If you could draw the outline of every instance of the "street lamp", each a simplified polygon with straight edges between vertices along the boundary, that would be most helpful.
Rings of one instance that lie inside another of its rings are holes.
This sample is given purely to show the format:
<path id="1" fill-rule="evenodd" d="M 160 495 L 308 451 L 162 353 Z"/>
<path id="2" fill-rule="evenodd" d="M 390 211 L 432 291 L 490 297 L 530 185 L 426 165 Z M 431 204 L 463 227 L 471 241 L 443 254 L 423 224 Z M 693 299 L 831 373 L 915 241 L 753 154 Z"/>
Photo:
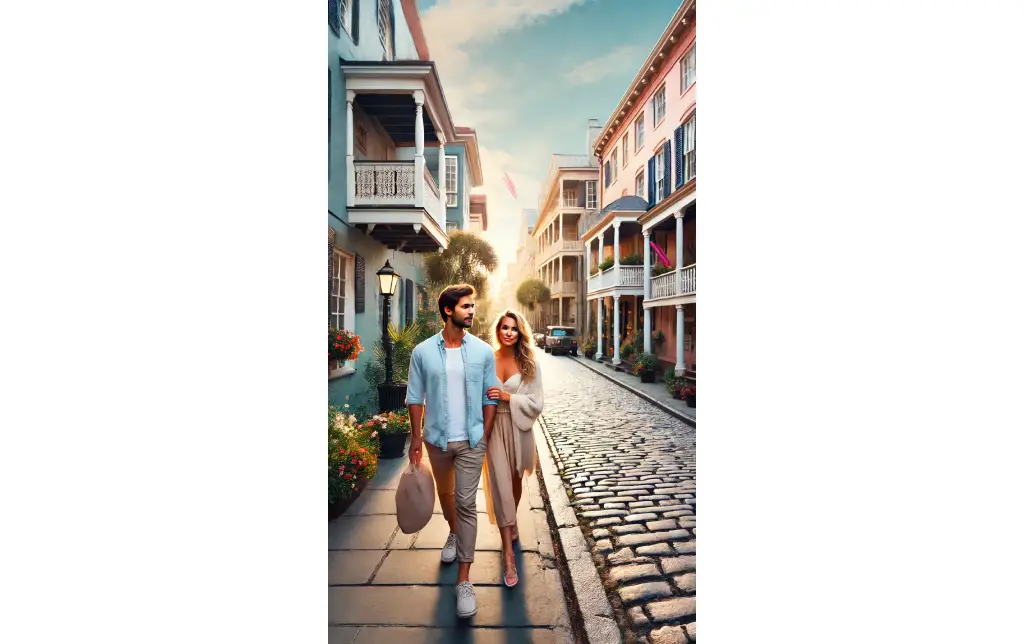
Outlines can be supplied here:
<path id="1" fill-rule="evenodd" d="M 391 298 L 395 293 L 401 277 L 391 266 L 388 260 L 385 264 L 377 273 L 383 304 L 382 339 L 385 352 L 385 379 L 378 389 L 378 398 L 381 413 L 400 409 L 403 404 L 406 390 L 406 383 L 393 383 L 393 350 L 389 328 L 389 322 L 391 315 Z"/>

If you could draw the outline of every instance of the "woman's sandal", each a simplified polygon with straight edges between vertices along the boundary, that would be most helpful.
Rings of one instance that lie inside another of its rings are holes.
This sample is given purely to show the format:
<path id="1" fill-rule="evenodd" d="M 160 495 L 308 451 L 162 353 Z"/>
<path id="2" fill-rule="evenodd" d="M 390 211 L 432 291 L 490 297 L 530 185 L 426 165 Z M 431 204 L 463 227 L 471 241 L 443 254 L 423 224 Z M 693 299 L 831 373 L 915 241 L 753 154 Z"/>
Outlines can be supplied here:
<path id="1" fill-rule="evenodd" d="M 508 568 L 506 567 L 503 574 L 503 581 L 505 586 L 509 588 L 513 588 L 518 585 L 519 580 L 518 573 L 513 562 L 510 573 Z M 512 580 L 510 583 L 510 577 Z"/>

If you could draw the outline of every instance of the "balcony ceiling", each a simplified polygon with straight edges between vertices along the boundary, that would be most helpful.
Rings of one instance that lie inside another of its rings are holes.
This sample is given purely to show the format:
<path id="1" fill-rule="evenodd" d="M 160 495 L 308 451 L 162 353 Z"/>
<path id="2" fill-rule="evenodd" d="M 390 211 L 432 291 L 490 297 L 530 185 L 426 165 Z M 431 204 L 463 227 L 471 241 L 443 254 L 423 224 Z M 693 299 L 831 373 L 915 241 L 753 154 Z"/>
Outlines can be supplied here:
<path id="1" fill-rule="evenodd" d="M 355 102 L 365 113 L 378 121 L 392 139 L 396 145 L 415 145 L 415 130 L 416 106 L 411 94 L 383 94 L 361 93 L 356 95 Z M 435 128 L 428 115 L 428 111 L 424 108 L 423 112 L 424 132 L 424 140 L 426 144 L 438 142 Z"/>

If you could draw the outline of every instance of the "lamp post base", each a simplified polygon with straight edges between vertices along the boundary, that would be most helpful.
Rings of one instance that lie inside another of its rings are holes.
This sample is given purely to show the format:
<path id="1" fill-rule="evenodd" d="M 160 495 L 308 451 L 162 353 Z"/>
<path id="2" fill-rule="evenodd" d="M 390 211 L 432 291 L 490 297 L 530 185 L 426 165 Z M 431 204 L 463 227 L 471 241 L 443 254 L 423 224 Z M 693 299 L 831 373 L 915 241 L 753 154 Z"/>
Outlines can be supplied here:
<path id="1" fill-rule="evenodd" d="M 407 389 L 407 383 L 383 383 L 378 386 L 378 394 L 379 412 L 383 413 L 400 410 L 405 406 L 405 401 Z"/>

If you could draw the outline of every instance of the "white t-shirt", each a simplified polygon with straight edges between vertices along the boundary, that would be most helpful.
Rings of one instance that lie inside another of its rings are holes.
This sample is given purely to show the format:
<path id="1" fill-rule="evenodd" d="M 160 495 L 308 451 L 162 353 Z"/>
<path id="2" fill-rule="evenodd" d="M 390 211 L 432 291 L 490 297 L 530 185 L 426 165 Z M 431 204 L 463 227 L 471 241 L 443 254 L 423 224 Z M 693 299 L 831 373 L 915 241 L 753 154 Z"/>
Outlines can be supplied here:
<path id="1" fill-rule="evenodd" d="M 446 362 L 449 424 L 448 431 L 448 442 L 463 441 L 469 441 L 467 418 L 466 374 L 460 348 L 452 349 L 446 348 Z"/>

